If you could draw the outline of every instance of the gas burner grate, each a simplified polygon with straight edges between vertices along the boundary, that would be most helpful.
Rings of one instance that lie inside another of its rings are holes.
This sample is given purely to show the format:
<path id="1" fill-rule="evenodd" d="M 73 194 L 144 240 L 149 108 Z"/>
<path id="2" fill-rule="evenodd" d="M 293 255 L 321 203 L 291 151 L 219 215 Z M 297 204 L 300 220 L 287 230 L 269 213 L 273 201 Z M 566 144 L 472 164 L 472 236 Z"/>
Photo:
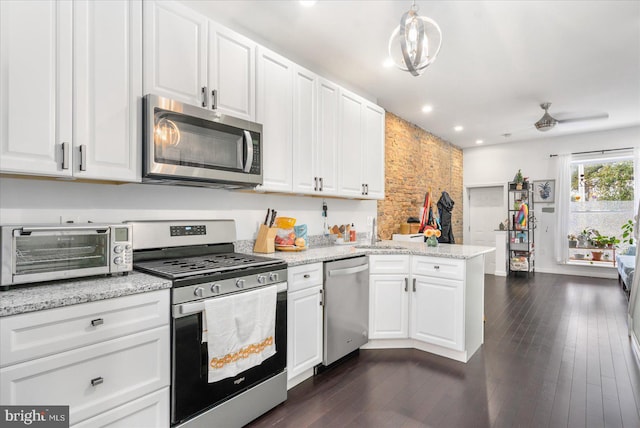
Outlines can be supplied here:
<path id="1" fill-rule="evenodd" d="M 220 254 L 164 260 L 157 260 L 135 263 L 135 267 L 140 270 L 159 275 L 172 279 L 187 277 L 192 275 L 210 273 L 224 272 L 280 263 L 278 260 L 236 253 Z"/>

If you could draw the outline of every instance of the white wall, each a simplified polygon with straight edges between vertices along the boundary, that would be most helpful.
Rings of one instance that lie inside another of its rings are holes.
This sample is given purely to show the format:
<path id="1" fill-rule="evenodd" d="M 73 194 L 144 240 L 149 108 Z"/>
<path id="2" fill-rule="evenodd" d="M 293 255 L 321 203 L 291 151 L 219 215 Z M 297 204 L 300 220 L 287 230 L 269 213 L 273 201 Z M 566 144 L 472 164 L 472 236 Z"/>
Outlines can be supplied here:
<path id="1" fill-rule="evenodd" d="M 556 158 L 551 158 L 550 154 L 565 154 L 585 151 L 633 147 L 640 147 L 640 126 L 615 130 L 567 136 L 551 136 L 546 139 L 468 148 L 463 150 L 463 164 L 464 198 L 468 201 L 467 188 L 472 187 L 501 185 L 512 180 L 518 169 L 522 170 L 524 176 L 531 180 L 556 179 Z M 542 213 L 541 206 L 555 207 L 554 204 L 538 204 L 535 208 L 538 225 L 535 231 L 536 251 L 536 271 L 606 277 L 616 277 L 616 272 L 612 269 L 558 265 L 553 254 L 553 241 L 556 220 L 555 213 Z M 463 215 L 467 226 L 469 217 L 468 204 L 464 203 Z M 468 229 L 465 225 L 464 239 L 468 239 Z M 504 210 L 507 219 L 506 204 Z"/>
<path id="2" fill-rule="evenodd" d="M 267 208 L 277 209 L 279 216 L 297 217 L 297 224 L 307 224 L 309 235 L 323 234 L 322 199 L 293 195 L 266 194 L 191 187 L 142 184 L 126 184 L 122 185 L 83 183 L 53 180 L 39 180 L 8 178 L 0 178 L 0 224 L 40 223 L 55 223 L 68 220 L 79 222 L 119 222 L 127 220 L 156 219 L 225 219 L 230 218 L 236 220 L 237 239 L 254 239 L 259 224 L 264 221 Z M 328 225 L 354 223 L 356 231 L 367 232 L 367 218 L 376 216 L 376 201 L 366 201 L 335 199 L 325 199 L 328 206 Z"/>

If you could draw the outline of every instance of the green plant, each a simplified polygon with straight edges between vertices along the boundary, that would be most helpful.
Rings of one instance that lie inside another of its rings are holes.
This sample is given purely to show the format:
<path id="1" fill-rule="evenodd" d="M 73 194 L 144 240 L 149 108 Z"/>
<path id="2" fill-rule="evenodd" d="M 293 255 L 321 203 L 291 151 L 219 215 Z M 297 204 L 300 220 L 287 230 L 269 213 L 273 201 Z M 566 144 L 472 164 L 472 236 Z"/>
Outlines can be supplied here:
<path id="1" fill-rule="evenodd" d="M 621 226 L 622 232 L 623 230 L 622 239 L 623 237 L 622 242 L 625 243 L 629 243 L 627 244 L 632 245 L 634 244 L 634 240 L 633 235 L 634 225 L 632 220 L 629 220 Z"/>
<path id="2" fill-rule="evenodd" d="M 512 180 L 516 183 L 522 183 L 524 182 L 524 178 L 520 169 L 519 169 L 514 177 L 514 180 Z"/>

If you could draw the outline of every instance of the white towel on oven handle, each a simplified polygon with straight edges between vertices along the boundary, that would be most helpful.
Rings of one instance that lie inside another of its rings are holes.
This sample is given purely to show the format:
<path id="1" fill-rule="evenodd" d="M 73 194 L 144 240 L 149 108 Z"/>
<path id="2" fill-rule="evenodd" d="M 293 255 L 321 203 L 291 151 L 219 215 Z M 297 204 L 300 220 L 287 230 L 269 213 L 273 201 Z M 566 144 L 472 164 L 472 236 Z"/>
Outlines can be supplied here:
<path id="1" fill-rule="evenodd" d="M 250 368 L 258 365 L 276 353 L 275 340 L 275 327 L 277 292 L 277 286 L 274 285 L 218 298 L 205 300 L 205 309 L 203 313 L 203 341 L 207 341 L 208 355 L 208 382 L 210 383 L 234 376 Z"/>

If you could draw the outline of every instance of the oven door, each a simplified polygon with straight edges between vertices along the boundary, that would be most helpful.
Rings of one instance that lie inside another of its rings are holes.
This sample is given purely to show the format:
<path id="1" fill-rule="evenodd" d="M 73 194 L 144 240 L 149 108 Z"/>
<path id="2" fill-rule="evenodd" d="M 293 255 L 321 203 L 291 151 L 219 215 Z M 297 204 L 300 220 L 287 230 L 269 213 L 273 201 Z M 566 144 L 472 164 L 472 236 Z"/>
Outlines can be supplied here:
<path id="1" fill-rule="evenodd" d="M 54 280 L 95 275 L 106 274 L 110 273 L 110 231 L 108 227 L 103 228 L 75 226 L 70 228 L 40 227 L 25 227 L 17 229 L 6 227 L 2 229 L 2 261 L 2 286 Z"/>
<path id="2" fill-rule="evenodd" d="M 261 141 L 262 125 L 246 121 L 201 108 L 192 106 L 157 96 L 148 95 L 144 97 L 145 107 L 145 159 L 144 178 L 150 179 L 159 178 L 178 180 L 206 181 L 252 185 L 262 184 L 261 153 Z"/>
<path id="3" fill-rule="evenodd" d="M 198 312 L 189 315 L 172 318 L 172 374 L 171 397 L 171 424 L 174 425 L 185 421 L 215 406 L 284 371 L 286 367 L 286 347 L 287 303 L 286 282 L 284 287 L 279 287 L 277 295 L 275 336 L 276 354 L 265 360 L 259 365 L 251 368 L 235 376 L 212 383 L 208 383 L 208 359 L 207 344 L 202 342 L 202 313 Z M 181 312 L 174 310 L 174 314 Z"/>

